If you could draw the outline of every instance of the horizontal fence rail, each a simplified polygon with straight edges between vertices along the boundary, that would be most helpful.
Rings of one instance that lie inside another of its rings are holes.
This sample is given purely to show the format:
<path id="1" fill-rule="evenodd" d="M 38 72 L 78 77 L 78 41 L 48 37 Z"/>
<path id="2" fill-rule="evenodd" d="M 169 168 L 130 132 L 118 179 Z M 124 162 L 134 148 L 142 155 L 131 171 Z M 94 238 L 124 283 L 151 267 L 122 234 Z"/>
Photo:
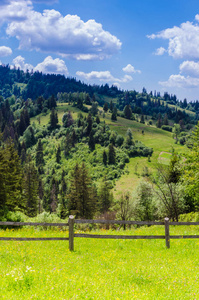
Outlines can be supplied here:
<path id="1" fill-rule="evenodd" d="M 169 218 L 165 218 L 164 222 L 148 221 L 132 221 L 110 220 L 80 220 L 76 219 L 71 215 L 69 219 L 68 223 L 55 223 L 23 222 L 0 222 L 0 225 L 9 226 L 37 226 L 64 227 L 69 226 L 69 237 L 67 238 L 58 237 L 34 238 L 9 237 L 0 237 L 0 241 L 32 241 L 65 240 L 69 241 L 69 250 L 72 251 L 74 250 L 74 238 L 87 238 L 110 239 L 165 239 L 167 249 L 170 248 L 170 239 L 199 239 L 199 235 L 170 235 L 169 226 L 172 225 L 199 225 L 199 222 L 169 222 Z M 124 225 L 122 224 L 131 225 L 165 225 L 165 235 L 108 235 L 88 234 L 74 233 L 74 225 L 77 224 L 113 224 Z"/>

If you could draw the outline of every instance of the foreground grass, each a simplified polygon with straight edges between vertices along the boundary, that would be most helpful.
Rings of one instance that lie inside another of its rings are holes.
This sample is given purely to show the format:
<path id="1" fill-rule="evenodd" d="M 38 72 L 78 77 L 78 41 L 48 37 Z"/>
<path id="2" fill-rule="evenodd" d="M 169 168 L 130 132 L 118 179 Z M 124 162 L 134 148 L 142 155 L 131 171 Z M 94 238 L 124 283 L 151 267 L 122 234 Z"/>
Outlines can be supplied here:
<path id="1" fill-rule="evenodd" d="M 70 253 L 68 249 L 68 241 L 38 241 L 31 242 L 0 241 L 0 299 L 16 300 L 23 299 L 127 299 L 199 299 L 199 278 L 198 274 L 199 260 L 199 240 L 171 240 L 171 249 L 166 249 L 164 240 L 112 240 L 75 238 L 75 251 Z M 41 237 L 59 236 L 66 237 L 69 233 L 62 231 L 38 231 L 31 228 L 14 231 L 0 231 L 0 236 Z M 97 231 L 103 234 L 151 234 L 164 235 L 164 227 L 156 226 L 118 232 L 112 231 Z M 178 226 L 171 228 L 171 234 L 198 234 L 198 228 L 186 226 L 186 227 Z"/>

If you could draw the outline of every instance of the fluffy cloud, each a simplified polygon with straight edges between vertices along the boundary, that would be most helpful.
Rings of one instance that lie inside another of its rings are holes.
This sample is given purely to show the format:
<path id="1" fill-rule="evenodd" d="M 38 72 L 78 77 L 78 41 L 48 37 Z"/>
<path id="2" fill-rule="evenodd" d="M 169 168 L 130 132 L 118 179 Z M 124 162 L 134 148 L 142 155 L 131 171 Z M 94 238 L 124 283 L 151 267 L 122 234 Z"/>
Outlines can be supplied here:
<path id="1" fill-rule="evenodd" d="M 49 56 L 45 58 L 43 62 L 37 65 L 34 69 L 34 71 L 39 71 L 43 73 L 54 74 L 62 74 L 66 76 L 68 75 L 68 70 L 66 66 L 64 61 L 58 58 L 54 59 L 50 56 Z"/>
<path id="2" fill-rule="evenodd" d="M 51 4 L 59 2 L 58 0 L 32 0 L 33 2 L 38 3 L 44 3 Z"/>
<path id="3" fill-rule="evenodd" d="M 148 38 L 153 39 L 157 38 L 166 39 L 169 41 L 168 50 L 168 54 L 173 57 L 176 58 L 186 58 L 199 59 L 199 26 L 197 22 L 190 22 L 186 21 L 188 22 L 183 23 L 178 27 L 179 26 L 175 26 L 172 28 L 168 28 L 156 34 L 149 35 Z M 199 22 L 199 15 L 196 15 L 195 20 Z"/>
<path id="4" fill-rule="evenodd" d="M 8 56 L 12 54 L 12 49 L 9 47 L 4 46 L 0 46 L 0 57 L 3 57 Z"/>
<path id="5" fill-rule="evenodd" d="M 69 15 L 64 16 L 59 12 L 53 9 L 51 10 L 44 10 L 43 13 L 38 12 L 33 9 L 32 2 L 28 0 L 11 0 L 8 2 L 4 2 L 0 7 L 0 23 L 7 22 L 8 24 L 6 32 L 9 37 L 16 37 L 19 41 L 19 49 L 23 49 L 32 50 L 55 53 L 67 57 L 79 60 L 101 60 L 107 58 L 116 53 L 120 50 L 121 46 L 120 40 L 109 32 L 104 30 L 101 24 L 91 19 L 86 22 L 82 21 L 78 15 Z"/>
<path id="6" fill-rule="evenodd" d="M 134 79 L 129 75 L 125 75 L 122 79 L 116 78 L 109 72 L 111 71 L 93 71 L 89 73 L 82 72 L 77 70 L 76 75 L 90 81 L 91 80 L 96 80 L 108 82 L 112 82 L 119 83 L 132 81 Z"/>
<path id="7" fill-rule="evenodd" d="M 4 0 L 0 2 L 0 25 L 1 25 L 6 22 L 20 22 L 24 21 L 27 17 L 27 15 L 31 13 L 32 9 L 32 2 L 28 0 Z"/>
<path id="8" fill-rule="evenodd" d="M 24 71 L 29 70 L 38 71 L 47 74 L 61 74 L 67 76 L 68 74 L 68 70 L 66 66 L 64 61 L 58 58 L 54 59 L 50 56 L 46 57 L 43 62 L 39 63 L 35 68 L 33 65 L 26 63 L 25 62 L 25 58 L 21 56 L 17 56 L 14 60 L 13 58 L 13 65 L 10 67 L 15 68 L 19 68 Z"/>
<path id="9" fill-rule="evenodd" d="M 161 47 L 157 49 L 156 50 L 155 55 L 161 56 L 162 55 L 166 52 L 166 49 L 162 47 Z"/>
<path id="10" fill-rule="evenodd" d="M 197 61 L 198 62 L 190 61 L 184 61 L 180 66 L 179 68 L 181 73 L 184 73 L 188 75 L 193 76 L 199 77 L 199 62 Z"/>
<path id="11" fill-rule="evenodd" d="M 13 58 L 13 63 L 15 67 L 20 69 L 26 72 L 26 70 L 30 70 L 29 71 L 35 68 L 30 64 L 26 63 L 25 62 L 25 58 L 24 58 L 21 56 L 17 56 L 14 60 Z"/>
<path id="12" fill-rule="evenodd" d="M 163 82 L 159 82 L 159 84 L 165 87 L 169 87 L 186 88 L 197 88 L 199 85 L 199 78 L 190 77 L 188 76 L 186 77 L 179 74 L 177 75 L 171 75 L 168 80 Z"/>
<path id="13" fill-rule="evenodd" d="M 129 64 L 121 70 L 125 71 L 123 72 L 130 73 L 141 73 L 141 71 L 139 70 L 135 70 L 135 68 L 130 64 Z"/>

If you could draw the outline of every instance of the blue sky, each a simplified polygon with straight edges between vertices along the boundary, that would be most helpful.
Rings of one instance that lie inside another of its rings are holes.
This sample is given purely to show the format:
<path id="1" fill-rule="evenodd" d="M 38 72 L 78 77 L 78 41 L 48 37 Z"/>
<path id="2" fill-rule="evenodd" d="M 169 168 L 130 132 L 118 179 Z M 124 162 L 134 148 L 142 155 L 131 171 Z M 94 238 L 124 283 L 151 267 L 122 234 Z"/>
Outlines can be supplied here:
<path id="1" fill-rule="evenodd" d="M 29 69 L 38 70 L 44 73 L 57 73 L 76 78 L 91 84 L 113 84 L 125 90 L 134 90 L 141 91 L 144 86 L 148 92 L 156 90 L 162 94 L 166 91 L 172 94 L 176 94 L 178 98 L 182 100 L 186 97 L 188 101 L 199 99 L 199 9 L 198 0 L 160 0 L 141 0 L 137 1 L 131 0 L 69 0 L 0 0 L 0 63 L 18 67 L 24 70 Z"/>

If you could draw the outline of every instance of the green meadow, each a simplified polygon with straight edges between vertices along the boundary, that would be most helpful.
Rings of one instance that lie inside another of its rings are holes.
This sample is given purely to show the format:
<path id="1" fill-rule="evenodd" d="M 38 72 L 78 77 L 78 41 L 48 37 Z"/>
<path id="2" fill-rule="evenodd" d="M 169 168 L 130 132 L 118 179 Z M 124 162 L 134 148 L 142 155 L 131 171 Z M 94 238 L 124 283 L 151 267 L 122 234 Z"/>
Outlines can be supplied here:
<path id="1" fill-rule="evenodd" d="M 33 300 L 52 299 L 98 299 L 103 300 L 114 299 L 149 299 L 163 299 L 176 300 L 199 299 L 199 278 L 198 274 L 199 262 L 199 240 L 171 240 L 171 249 L 166 249 L 165 240 L 120 240 L 75 238 L 74 242 L 75 252 L 68 251 L 68 241 L 0 241 L 0 299 L 11 300 L 35 299 Z M 0 236 L 11 237 L 68 237 L 68 231 L 52 230 L 42 231 L 32 228 L 25 228 L 17 230 L 0 230 Z M 116 232 L 112 230 L 106 231 L 102 229 L 97 231 L 98 234 L 164 235 L 164 226 L 150 226 L 125 231 L 121 230 Z M 171 226 L 169 234 L 198 234 L 198 226 Z M 92 230 L 91 234 L 97 232 Z"/>

